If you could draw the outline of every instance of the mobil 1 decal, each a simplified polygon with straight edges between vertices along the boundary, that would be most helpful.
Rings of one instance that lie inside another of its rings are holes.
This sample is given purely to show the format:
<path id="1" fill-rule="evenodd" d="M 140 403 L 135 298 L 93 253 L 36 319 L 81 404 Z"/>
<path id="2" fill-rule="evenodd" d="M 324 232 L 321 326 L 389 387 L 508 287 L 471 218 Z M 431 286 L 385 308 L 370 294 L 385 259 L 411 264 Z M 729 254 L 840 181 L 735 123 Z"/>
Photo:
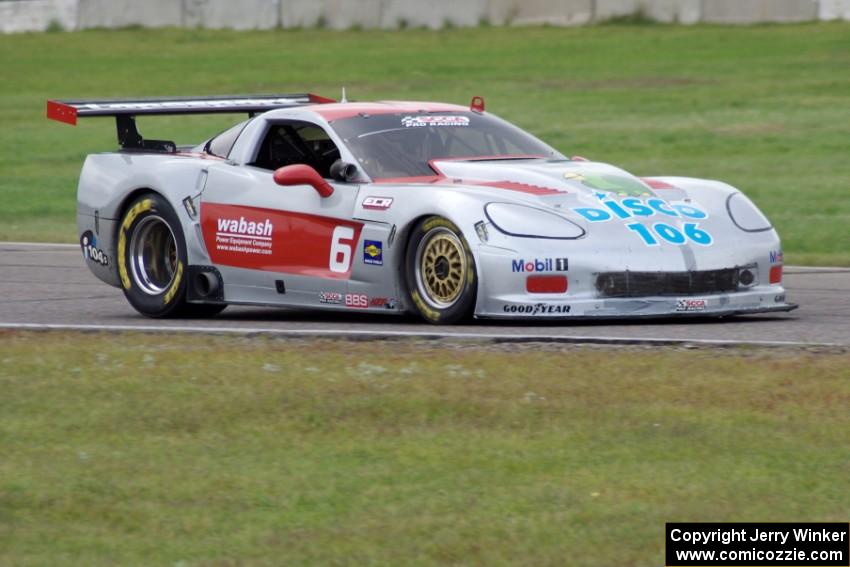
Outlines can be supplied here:
<path id="1" fill-rule="evenodd" d="M 709 247 L 713 242 L 712 234 L 700 227 L 700 221 L 708 218 L 708 213 L 692 203 L 676 202 L 669 202 L 657 197 L 630 197 L 619 200 L 606 193 L 598 192 L 594 195 L 599 201 L 599 207 L 574 207 L 572 210 L 591 223 L 603 223 L 620 220 L 641 241 L 647 246 L 696 244 Z"/>
<path id="2" fill-rule="evenodd" d="M 213 264 L 267 271 L 336 279 L 348 279 L 362 227 L 362 223 L 296 212 L 204 202 L 201 207 L 201 221 L 204 240 Z"/>

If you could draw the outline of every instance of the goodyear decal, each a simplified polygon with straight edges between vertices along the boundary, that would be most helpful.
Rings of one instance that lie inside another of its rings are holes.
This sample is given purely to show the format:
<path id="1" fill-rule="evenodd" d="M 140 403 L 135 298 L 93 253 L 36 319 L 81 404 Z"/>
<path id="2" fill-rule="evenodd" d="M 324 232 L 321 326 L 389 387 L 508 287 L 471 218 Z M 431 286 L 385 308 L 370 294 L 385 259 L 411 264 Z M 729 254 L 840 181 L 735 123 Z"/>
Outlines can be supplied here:
<path id="1" fill-rule="evenodd" d="M 458 231 L 457 227 L 452 223 L 444 219 L 437 217 L 432 217 L 423 224 L 423 228 L 427 231 L 437 227 L 442 227 L 450 229 L 453 231 Z"/>
<path id="2" fill-rule="evenodd" d="M 183 269 L 183 263 L 178 260 L 177 267 L 173 281 L 171 285 L 165 295 L 163 299 L 164 305 L 168 305 L 177 293 L 180 283 L 182 279 Z"/>
<path id="3" fill-rule="evenodd" d="M 150 199 L 145 199 L 135 204 L 126 214 L 120 228 L 117 253 L 119 260 L 119 274 L 122 284 L 125 289 L 129 290 L 131 286 L 131 282 L 127 273 L 125 251 L 126 253 L 126 234 L 134 221 L 140 214 L 153 208 L 153 201 Z"/>
<path id="4" fill-rule="evenodd" d="M 420 296 L 418 291 L 414 290 L 411 295 L 414 303 L 423 315 L 425 315 L 429 320 L 434 321 L 438 321 L 440 318 L 440 313 L 437 311 L 429 307 Z"/>
<path id="5" fill-rule="evenodd" d="M 126 251 L 126 234 L 122 227 L 119 235 L 118 248 L 117 253 L 120 260 L 119 263 L 119 275 L 124 289 L 129 290 L 131 286 L 129 278 L 127 273 L 126 266 L 125 249 Z"/>

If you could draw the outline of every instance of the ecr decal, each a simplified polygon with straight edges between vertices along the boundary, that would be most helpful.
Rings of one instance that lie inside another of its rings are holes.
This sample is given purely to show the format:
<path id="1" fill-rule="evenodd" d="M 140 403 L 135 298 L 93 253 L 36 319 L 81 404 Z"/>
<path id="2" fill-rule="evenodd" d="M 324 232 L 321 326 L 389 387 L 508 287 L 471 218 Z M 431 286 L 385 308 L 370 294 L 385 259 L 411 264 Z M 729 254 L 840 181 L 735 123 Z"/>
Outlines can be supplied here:
<path id="1" fill-rule="evenodd" d="M 361 206 L 365 209 L 374 210 L 388 210 L 391 206 L 393 202 L 393 198 L 387 197 L 370 196 L 364 199 Z"/>

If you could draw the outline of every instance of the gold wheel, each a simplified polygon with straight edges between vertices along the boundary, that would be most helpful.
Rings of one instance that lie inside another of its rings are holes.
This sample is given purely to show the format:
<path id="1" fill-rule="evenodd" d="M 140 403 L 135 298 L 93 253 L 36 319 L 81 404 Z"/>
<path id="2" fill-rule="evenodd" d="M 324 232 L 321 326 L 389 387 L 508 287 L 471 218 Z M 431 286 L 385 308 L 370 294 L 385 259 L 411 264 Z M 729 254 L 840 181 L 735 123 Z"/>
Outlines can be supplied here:
<path id="1" fill-rule="evenodd" d="M 455 304 L 460 297 L 465 285 L 465 276 L 467 272 L 467 257 L 462 243 L 455 233 L 444 227 L 438 227 L 431 230 L 422 238 L 417 249 L 415 265 L 416 284 L 421 295 L 430 306 L 440 309 L 445 309 Z"/>

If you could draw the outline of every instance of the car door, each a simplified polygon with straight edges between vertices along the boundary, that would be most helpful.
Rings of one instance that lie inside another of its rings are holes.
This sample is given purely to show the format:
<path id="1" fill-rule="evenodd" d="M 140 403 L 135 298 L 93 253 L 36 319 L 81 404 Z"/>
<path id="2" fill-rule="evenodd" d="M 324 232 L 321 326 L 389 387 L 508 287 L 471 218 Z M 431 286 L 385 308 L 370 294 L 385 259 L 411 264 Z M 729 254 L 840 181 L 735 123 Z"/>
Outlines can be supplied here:
<path id="1" fill-rule="evenodd" d="M 318 299 L 327 299 L 319 303 L 342 303 L 363 225 L 351 219 L 358 188 L 357 184 L 337 183 L 330 180 L 329 166 L 339 157 L 338 149 L 320 126 L 303 120 L 271 122 L 256 152 L 255 160 L 245 166 L 221 162 L 211 166 L 201 198 L 201 224 L 204 242 L 210 258 L 222 273 L 227 301 L 316 305 Z M 322 197 L 312 185 L 280 186 L 274 182 L 273 173 L 278 167 L 303 163 L 315 168 L 335 189 L 330 196 Z"/>

